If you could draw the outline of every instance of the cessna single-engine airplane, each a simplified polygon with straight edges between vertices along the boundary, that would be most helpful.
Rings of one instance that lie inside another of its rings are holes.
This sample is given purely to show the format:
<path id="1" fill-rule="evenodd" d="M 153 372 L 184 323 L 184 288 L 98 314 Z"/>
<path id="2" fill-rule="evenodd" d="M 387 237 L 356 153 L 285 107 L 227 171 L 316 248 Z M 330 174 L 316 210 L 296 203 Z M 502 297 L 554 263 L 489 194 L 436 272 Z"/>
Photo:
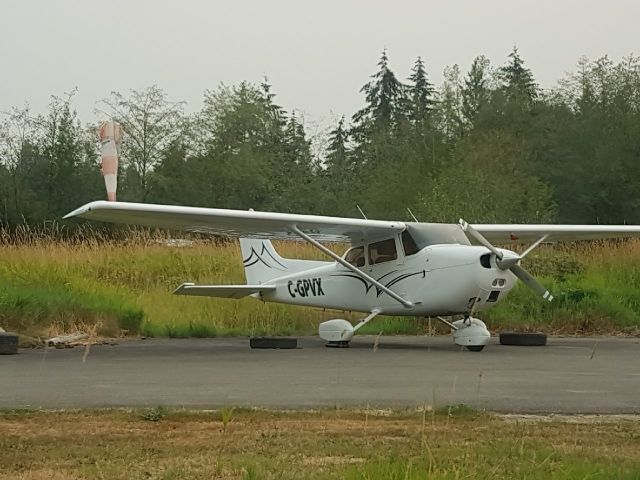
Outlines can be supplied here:
<path id="1" fill-rule="evenodd" d="M 132 203 L 97 201 L 81 207 L 65 216 L 221 235 L 239 237 L 246 277 L 247 285 L 199 285 L 184 283 L 175 290 L 174 294 L 234 298 L 250 296 L 259 300 L 366 313 L 365 317 L 355 326 L 341 318 L 320 323 L 319 334 L 329 345 L 346 347 L 357 330 L 380 314 L 438 318 L 452 328 L 454 343 L 479 352 L 489 342 L 490 334 L 484 323 L 471 315 L 492 306 L 504 298 L 519 279 L 546 300 L 553 300 L 552 294 L 521 266 L 521 261 L 542 242 L 586 240 L 640 236 L 640 226 L 469 224 L 462 220 L 457 224 L 384 221 L 363 219 Z M 274 249 L 271 239 L 305 240 L 335 261 L 314 261 L 282 258 Z M 341 257 L 320 242 L 347 242 L 352 246 Z M 505 244 L 514 242 L 529 243 L 529 247 L 521 254 L 507 249 L 494 247 L 492 243 Z M 451 321 L 443 317 L 464 314 L 463 320 Z"/>

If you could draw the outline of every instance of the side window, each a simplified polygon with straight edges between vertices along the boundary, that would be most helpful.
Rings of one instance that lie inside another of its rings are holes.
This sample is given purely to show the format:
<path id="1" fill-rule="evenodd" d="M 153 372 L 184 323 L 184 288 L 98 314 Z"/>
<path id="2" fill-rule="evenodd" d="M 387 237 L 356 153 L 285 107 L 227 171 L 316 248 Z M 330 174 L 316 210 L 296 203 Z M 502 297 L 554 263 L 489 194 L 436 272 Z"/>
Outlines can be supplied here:
<path id="1" fill-rule="evenodd" d="M 345 256 L 345 260 L 356 267 L 363 267 L 365 264 L 364 247 L 360 246 L 361 247 L 355 247 L 351 249 L 347 252 Z"/>
<path id="2" fill-rule="evenodd" d="M 380 242 L 373 243 L 369 245 L 369 264 L 372 265 L 394 260 L 397 259 L 397 254 L 395 238 L 391 238 Z"/>
<path id="3" fill-rule="evenodd" d="M 412 255 L 419 252 L 419 249 L 415 242 L 415 241 L 408 231 L 409 230 L 404 230 L 401 236 L 403 248 L 406 256 Z"/>

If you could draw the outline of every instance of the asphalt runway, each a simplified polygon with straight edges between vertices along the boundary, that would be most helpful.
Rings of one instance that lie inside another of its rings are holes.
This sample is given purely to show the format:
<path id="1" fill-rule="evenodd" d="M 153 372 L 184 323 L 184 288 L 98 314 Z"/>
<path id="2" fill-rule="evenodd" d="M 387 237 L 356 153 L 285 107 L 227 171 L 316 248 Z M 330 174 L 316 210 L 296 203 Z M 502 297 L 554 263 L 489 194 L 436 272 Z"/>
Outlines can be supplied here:
<path id="1" fill-rule="evenodd" d="M 248 338 L 167 340 L 159 339 L 124 341 L 114 346 L 93 346 L 83 363 L 84 348 L 23 350 L 18 355 L 0 356 L 0 408 L 44 408 L 146 406 L 160 405 L 194 407 L 247 406 L 285 409 L 358 406 L 415 408 L 425 405 L 443 406 L 462 403 L 487 410 L 522 413 L 543 412 L 572 413 L 640 413 L 640 338 L 550 338 L 547 347 L 523 347 L 501 346 L 495 338 L 484 351 L 477 353 L 455 346 L 450 337 L 381 337 L 377 345 L 374 336 L 356 336 L 348 349 L 325 348 L 319 337 L 298 338 L 299 348 L 294 350 L 251 350 Z"/>

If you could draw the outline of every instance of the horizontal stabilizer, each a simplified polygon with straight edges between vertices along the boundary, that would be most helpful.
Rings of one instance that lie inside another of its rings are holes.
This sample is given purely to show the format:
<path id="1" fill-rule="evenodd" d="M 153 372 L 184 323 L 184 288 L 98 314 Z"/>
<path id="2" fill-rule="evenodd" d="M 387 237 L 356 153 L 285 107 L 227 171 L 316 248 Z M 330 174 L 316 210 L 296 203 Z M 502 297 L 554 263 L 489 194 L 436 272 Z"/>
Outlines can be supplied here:
<path id="1" fill-rule="evenodd" d="M 276 287 L 272 285 L 198 285 L 191 283 L 182 283 L 173 293 L 178 295 L 202 296 L 228 298 L 242 298 L 257 293 L 262 293 L 275 290 Z"/>

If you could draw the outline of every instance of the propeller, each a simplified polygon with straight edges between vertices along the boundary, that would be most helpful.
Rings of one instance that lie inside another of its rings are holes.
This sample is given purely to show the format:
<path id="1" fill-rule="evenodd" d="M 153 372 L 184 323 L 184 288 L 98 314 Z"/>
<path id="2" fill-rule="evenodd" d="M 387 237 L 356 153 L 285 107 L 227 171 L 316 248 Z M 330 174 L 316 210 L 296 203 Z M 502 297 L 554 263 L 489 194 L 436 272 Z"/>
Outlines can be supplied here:
<path id="1" fill-rule="evenodd" d="M 504 252 L 496 248 L 478 231 L 472 226 L 462 219 L 459 222 L 463 230 L 470 235 L 477 241 L 491 251 L 496 256 L 496 265 L 502 270 L 509 270 L 520 280 L 544 299 L 550 301 L 553 299 L 553 295 L 528 272 L 518 263 L 538 246 L 542 242 L 548 237 L 548 233 L 532 244 L 520 255 L 505 257 Z"/>

